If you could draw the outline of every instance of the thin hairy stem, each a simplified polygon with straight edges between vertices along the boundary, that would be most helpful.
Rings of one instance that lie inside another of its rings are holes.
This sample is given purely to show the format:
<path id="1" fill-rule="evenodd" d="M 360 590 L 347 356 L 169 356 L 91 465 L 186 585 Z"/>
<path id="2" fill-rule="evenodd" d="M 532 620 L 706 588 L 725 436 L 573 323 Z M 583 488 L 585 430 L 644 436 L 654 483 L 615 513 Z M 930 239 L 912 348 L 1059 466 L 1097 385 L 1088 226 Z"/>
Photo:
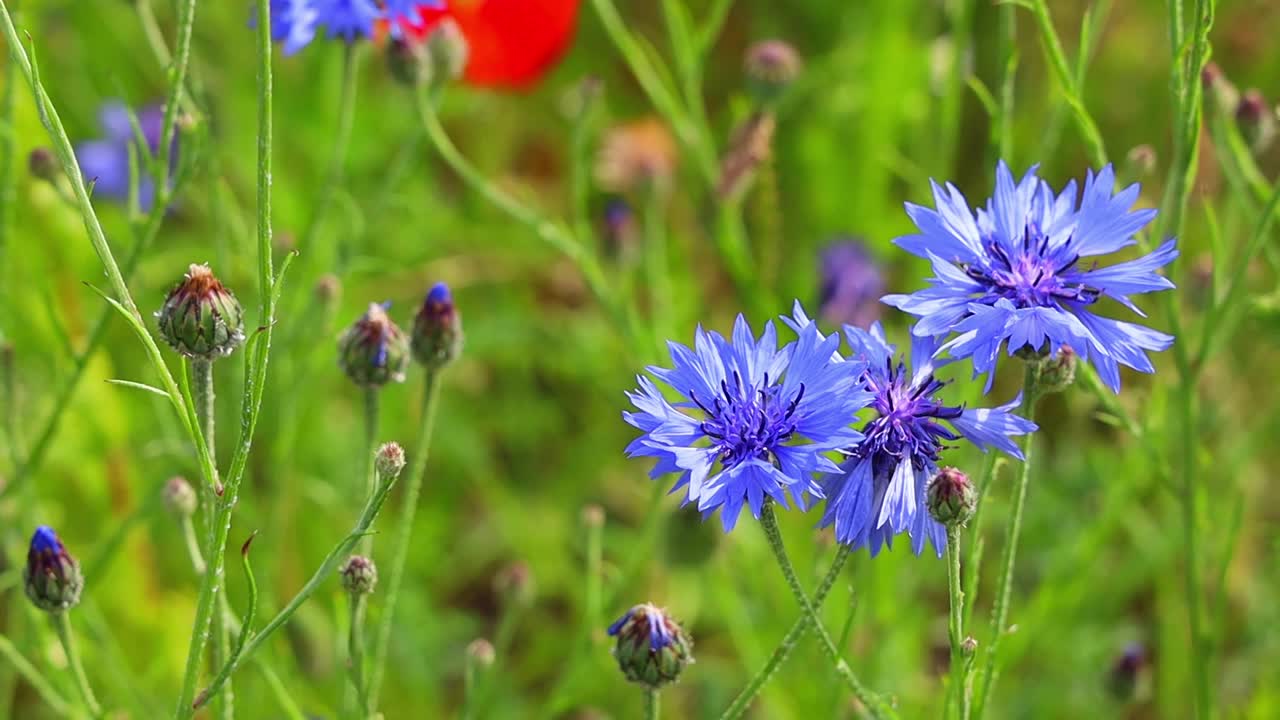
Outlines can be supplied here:
<path id="1" fill-rule="evenodd" d="M 55 612 L 50 614 L 50 618 L 65 654 L 85 708 L 94 719 L 102 716 L 102 709 L 90 684 L 77 649 L 74 635 L 66 612 Z"/>

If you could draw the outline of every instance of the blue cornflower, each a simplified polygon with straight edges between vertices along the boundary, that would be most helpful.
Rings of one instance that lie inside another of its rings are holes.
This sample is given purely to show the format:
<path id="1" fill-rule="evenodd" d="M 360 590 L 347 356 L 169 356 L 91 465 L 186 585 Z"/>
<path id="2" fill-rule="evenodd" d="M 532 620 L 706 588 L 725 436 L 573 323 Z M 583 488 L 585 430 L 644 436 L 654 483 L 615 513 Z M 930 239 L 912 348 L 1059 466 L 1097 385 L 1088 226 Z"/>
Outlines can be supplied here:
<path id="1" fill-rule="evenodd" d="M 865 328 L 879 318 L 881 305 L 879 300 L 885 291 L 885 284 L 878 265 L 860 240 L 848 237 L 833 242 L 821 252 L 820 261 L 821 285 L 819 307 L 819 316 L 825 321 L 836 326 L 849 324 Z"/>
<path id="2" fill-rule="evenodd" d="M 130 156 L 137 144 L 138 136 L 131 121 L 129 108 L 117 99 L 101 105 L 98 118 L 103 135 L 100 139 L 79 142 L 75 148 L 77 163 L 83 177 L 93 184 L 92 191 L 95 198 L 103 198 L 117 202 L 127 202 L 131 185 Z M 158 151 L 162 139 L 163 109 L 159 104 L 144 107 L 137 112 L 136 119 L 142 140 L 147 144 L 147 152 L 154 154 Z M 155 196 L 155 184 L 150 175 L 142 172 L 137 179 L 138 205 L 142 212 L 150 212 Z M 177 137 L 175 133 L 170 158 L 170 169 L 177 166 Z"/>
<path id="3" fill-rule="evenodd" d="M 1089 171 L 1078 200 L 1075 180 L 1057 195 L 1032 167 L 1018 183 L 1002 161 L 997 168 L 995 193 L 984 209 L 971 212 L 965 198 L 955 186 L 933 187 L 936 210 L 907 203 L 907 211 L 921 232 L 894 240 L 901 248 L 933 262 L 933 287 L 908 295 L 888 295 L 883 301 L 920 318 L 913 331 L 916 335 L 959 335 L 942 348 L 956 358 L 972 358 L 976 375 L 993 371 L 1002 343 L 1010 355 L 1022 350 L 1056 353 L 1065 345 L 1092 362 L 1107 385 L 1117 392 L 1120 386 L 1119 363 L 1146 373 L 1154 369 L 1145 351 L 1164 351 L 1174 337 L 1137 324 L 1096 316 L 1093 305 L 1106 296 L 1143 315 L 1128 296 L 1172 288 L 1174 284 L 1156 272 L 1179 255 L 1172 239 L 1148 255 L 1107 267 L 1083 266 L 1080 259 L 1111 253 L 1134 243 L 1134 235 L 1154 218 L 1155 209 L 1130 210 L 1140 194 L 1136 183 L 1113 195 L 1114 171 L 1109 165 L 1096 175 Z"/>
<path id="4" fill-rule="evenodd" d="M 914 373 L 902 359 L 895 360 L 895 347 L 888 344 L 878 321 L 868 331 L 845 325 L 845 334 L 853 352 L 850 358 L 863 361 L 862 383 L 873 396 L 872 406 L 877 415 L 863 426 L 864 440 L 845 451 L 849 456 L 838 472 L 825 477 L 823 482 L 827 503 L 821 527 L 834 526 L 837 541 L 857 547 L 868 546 L 873 556 L 899 532 L 910 534 L 913 552 L 920 555 L 928 538 L 940 557 L 945 548 L 946 532 L 925 507 L 926 485 L 938 471 L 938 462 L 947 443 L 963 438 L 985 450 L 991 446 L 1019 459 L 1023 455 L 1010 437 L 1033 432 L 1037 425 L 1010 412 L 1019 402 L 991 409 L 969 409 L 944 404 L 937 394 L 947 384 L 935 378 L 937 338 L 913 336 L 911 355 Z M 808 321 L 798 310 L 794 321 L 801 327 Z"/>
<path id="5" fill-rule="evenodd" d="M 31 538 L 26 564 L 23 573 L 25 591 L 31 601 L 39 608 L 48 612 L 61 612 L 78 605 L 84 582 L 79 563 L 67 550 L 54 530 L 47 526 L 42 525 L 37 527 Z"/>
<path id="6" fill-rule="evenodd" d="M 282 43 L 285 55 L 294 54 L 311 43 L 320 27 L 324 27 L 328 37 L 342 39 L 349 43 L 361 37 L 372 37 L 379 21 L 387 20 L 394 33 L 405 24 L 418 28 L 423 22 L 420 10 L 424 8 L 439 8 L 443 6 L 442 0 L 384 0 L 380 3 L 373 0 L 270 0 L 273 39 Z"/>
<path id="7" fill-rule="evenodd" d="M 779 349 L 774 325 L 770 321 L 758 341 L 741 314 L 735 324 L 731 340 L 698 327 L 693 348 L 669 341 L 672 369 L 650 366 L 647 371 L 682 397 L 672 405 L 649 377 L 638 376 L 639 390 L 627 394 L 638 412 L 624 412 L 625 421 L 644 432 L 626 448 L 629 456 L 657 458 L 651 477 L 675 472 L 681 475 L 672 491 L 686 489 L 686 503 L 695 503 L 706 518 L 720 508 L 724 531 L 732 531 L 745 501 L 758 519 L 766 497 L 785 504 L 788 492 L 804 510 L 808 495 L 823 496 L 813 473 L 839 469 L 824 453 L 855 445 L 863 436 L 850 426 L 872 397 L 860 386 L 861 362 L 843 362 L 836 353 L 839 337 L 824 337 L 813 324 L 800 329 L 797 340 Z"/>

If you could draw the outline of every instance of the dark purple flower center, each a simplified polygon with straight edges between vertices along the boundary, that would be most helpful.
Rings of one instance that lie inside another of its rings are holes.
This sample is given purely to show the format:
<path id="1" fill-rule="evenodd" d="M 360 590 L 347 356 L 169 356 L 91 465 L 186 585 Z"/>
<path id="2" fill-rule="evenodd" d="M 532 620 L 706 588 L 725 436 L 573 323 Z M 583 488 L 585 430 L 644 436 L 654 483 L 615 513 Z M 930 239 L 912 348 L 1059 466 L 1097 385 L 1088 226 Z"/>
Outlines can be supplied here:
<path id="1" fill-rule="evenodd" d="M 863 431 L 866 439 L 859 447 L 859 457 L 873 452 L 878 460 L 891 461 L 894 466 L 903 458 L 936 462 L 943 447 L 943 442 L 958 439 L 958 435 L 937 421 L 958 418 L 964 410 L 960 407 L 944 406 L 934 396 L 945 384 L 930 374 L 913 383 L 904 363 L 900 362 L 895 368 L 890 357 L 886 362 L 884 373 L 874 373 L 869 370 L 864 374 L 864 383 L 875 396 L 872 405 L 879 415 L 867 423 Z"/>
<path id="2" fill-rule="evenodd" d="M 699 398 L 692 389 L 688 396 L 706 415 L 701 427 L 718 451 L 721 464 L 727 469 L 754 458 L 769 461 L 772 451 L 789 440 L 796 430 L 795 412 L 804 395 L 805 386 L 800 383 L 798 393 L 788 401 L 781 397 L 781 385 L 771 385 L 767 373 L 759 387 L 744 385 L 739 374 L 735 372 L 731 383 L 723 379 L 720 384 L 720 393 L 711 398 Z"/>
<path id="3" fill-rule="evenodd" d="M 969 277 L 986 285 L 986 294 L 979 301 L 990 305 L 1002 298 L 1007 299 L 1019 308 L 1053 306 L 1061 299 L 1088 304 L 1096 303 L 1100 291 L 1082 284 L 1065 282 L 1061 276 L 1072 269 L 1079 260 L 1079 255 L 1070 250 L 1070 240 L 1058 247 L 1050 249 L 1048 236 L 1033 224 L 1028 224 L 1024 234 L 1023 247 L 1012 252 L 994 238 L 985 238 L 987 254 L 982 264 L 959 264 Z"/>

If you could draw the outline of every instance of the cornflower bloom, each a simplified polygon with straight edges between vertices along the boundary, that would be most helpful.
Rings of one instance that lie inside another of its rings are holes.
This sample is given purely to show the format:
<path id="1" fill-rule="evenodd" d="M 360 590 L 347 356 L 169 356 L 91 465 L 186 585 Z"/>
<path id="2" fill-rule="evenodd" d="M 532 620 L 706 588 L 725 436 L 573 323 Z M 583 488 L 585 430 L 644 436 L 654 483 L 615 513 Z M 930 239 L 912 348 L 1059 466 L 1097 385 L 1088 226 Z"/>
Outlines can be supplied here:
<path id="1" fill-rule="evenodd" d="M 884 294 L 885 284 L 878 265 L 860 240 L 849 238 L 842 238 L 830 244 L 821 252 L 819 266 L 821 281 L 819 308 L 819 317 L 832 325 L 848 324 L 865 328 L 879 318 L 881 305 L 878 299 Z"/>
<path id="2" fill-rule="evenodd" d="M 926 486 L 937 472 L 940 458 L 948 443 L 964 438 L 985 451 L 993 447 L 1021 460 L 1023 454 L 1009 437 L 1033 432 L 1037 425 L 1010 412 L 1020 400 L 992 409 L 969 409 L 944 404 L 938 394 L 947 384 L 933 376 L 940 363 L 934 358 L 939 343 L 934 337 L 912 337 L 912 367 L 895 356 L 896 347 L 888 343 L 878 321 L 867 330 L 846 325 L 844 331 L 852 351 L 849 362 L 863 368 L 859 381 L 872 397 L 871 406 L 877 414 L 862 427 L 863 440 L 845 449 L 848 458 L 838 471 L 822 479 L 827 502 L 820 527 L 834 526 L 837 541 L 857 547 L 867 546 L 874 557 L 883 545 L 891 547 L 894 534 L 908 532 L 914 554 L 920 555 L 927 539 L 941 557 L 946 543 L 946 528 L 932 517 L 926 506 Z M 814 326 L 798 306 L 789 324 L 801 329 Z"/>
<path id="3" fill-rule="evenodd" d="M 648 372 L 679 394 L 680 401 L 669 404 L 653 380 L 638 375 L 639 390 L 627 393 L 637 412 L 624 412 L 624 419 L 643 433 L 626 448 L 630 457 L 654 457 L 658 461 L 650 475 L 681 474 L 672 491 L 686 490 L 686 503 L 695 503 L 706 518 L 719 509 L 724 531 L 733 530 L 745 502 L 757 520 L 767 497 L 785 505 L 788 492 L 803 511 L 809 495 L 823 497 L 814 472 L 838 472 L 838 466 L 823 454 L 857 444 L 863 436 L 851 426 L 872 397 L 859 383 L 864 363 L 843 361 L 836 353 L 839 337 L 824 337 L 813 324 L 799 329 L 797 340 L 779 349 L 772 321 L 757 340 L 743 317 L 739 314 L 730 340 L 698 327 L 693 348 L 669 341 L 672 368 L 649 366 Z"/>
<path id="4" fill-rule="evenodd" d="M 282 43 L 285 55 L 294 54 L 311 43 L 321 27 L 325 29 L 329 38 L 340 38 L 349 43 L 361 38 L 372 38 L 380 21 L 391 22 L 395 27 L 404 26 L 417 27 L 423 24 L 422 11 L 441 7 L 444 0 L 384 0 L 380 3 L 373 0 L 271 0 L 270 7 L 273 40 Z"/>
<path id="5" fill-rule="evenodd" d="M 112 100 L 103 104 L 97 117 L 103 134 L 101 138 L 78 143 L 75 148 L 77 164 L 85 179 L 92 182 L 93 197 L 124 203 L 128 201 L 132 180 L 130 154 L 134 152 L 139 135 L 146 144 L 148 153 L 156 154 L 162 141 L 163 107 L 157 104 L 149 105 L 139 110 L 136 116 L 139 134 L 135 134 L 128 107 L 121 102 Z M 144 170 L 137 178 L 138 205 L 142 212 L 150 212 L 155 196 L 155 182 Z M 177 166 L 177 137 L 175 133 L 171 153 L 170 170 Z"/>
<path id="6" fill-rule="evenodd" d="M 1084 258 L 1108 254 L 1135 243 L 1134 236 L 1155 217 L 1155 209 L 1130 210 L 1140 194 L 1136 183 L 1113 195 L 1114 171 L 1109 165 L 1095 175 L 1090 170 L 1078 199 L 1075 180 L 1057 195 L 1032 167 L 1018 183 L 1002 161 L 997 167 L 995 192 L 985 208 L 971 212 L 965 198 L 955 186 L 933 187 L 936 210 L 908 203 L 906 209 L 921 233 L 895 239 L 896 245 L 931 261 L 934 270 L 933 287 L 907 295 L 888 295 L 883 302 L 919 317 L 912 333 L 923 336 L 958 335 L 941 349 L 958 359 L 972 358 L 975 375 L 993 372 L 1002 345 L 1010 356 L 1020 351 L 1056 354 L 1067 344 L 1085 361 L 1091 361 L 1106 384 L 1117 393 L 1120 386 L 1119 364 L 1150 374 L 1154 369 L 1145 351 L 1163 351 L 1173 342 L 1173 337 L 1140 325 L 1095 315 L 1096 304 L 1106 296 L 1142 315 L 1128 296 L 1173 288 L 1173 284 L 1156 271 L 1179 255 L 1173 239 L 1143 257 L 1105 267 L 1081 265 Z"/>

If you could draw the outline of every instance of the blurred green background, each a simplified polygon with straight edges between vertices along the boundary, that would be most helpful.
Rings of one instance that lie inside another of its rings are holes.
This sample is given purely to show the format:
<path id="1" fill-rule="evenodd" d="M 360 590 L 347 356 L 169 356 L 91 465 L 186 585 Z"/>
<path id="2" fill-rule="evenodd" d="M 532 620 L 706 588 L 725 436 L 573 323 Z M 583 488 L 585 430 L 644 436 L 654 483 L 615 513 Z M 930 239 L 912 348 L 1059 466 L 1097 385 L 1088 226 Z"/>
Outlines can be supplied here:
<path id="1" fill-rule="evenodd" d="M 635 602 L 665 605 L 694 636 L 697 661 L 664 696 L 668 718 L 716 717 L 799 615 L 754 521 L 727 535 L 663 495 L 656 524 L 643 525 L 655 492 L 646 463 L 622 457 L 633 430 L 620 420 L 635 373 L 658 357 L 658 344 L 636 348 L 595 301 L 574 265 L 488 205 L 434 158 L 407 93 L 389 75 L 380 49 L 364 46 L 349 168 L 311 253 L 304 251 L 287 280 L 262 420 L 231 538 L 233 548 L 252 531 L 264 618 L 284 604 L 355 520 L 362 462 L 361 395 L 335 367 L 334 337 L 372 301 L 393 300 L 392 316 L 405 327 L 427 287 L 439 279 L 451 284 L 466 327 L 466 353 L 448 373 L 383 695 L 387 719 L 455 717 L 461 701 L 465 646 L 474 638 L 498 636 L 502 603 L 494 578 L 515 562 L 528 567 L 533 600 L 512 619 L 489 679 L 481 717 L 639 718 L 640 696 L 615 669 L 602 628 Z M 818 301 L 818 250 L 838 233 L 863 235 L 895 292 L 920 288 L 926 267 L 889 244 L 911 228 L 902 201 L 929 203 L 927 177 L 954 179 L 975 204 L 991 189 L 990 121 L 973 91 L 950 84 L 950 38 L 958 2 L 737 1 L 705 67 L 708 120 L 721 150 L 747 109 L 741 56 L 751 41 L 781 37 L 806 57 L 806 71 L 780 107 L 775 148 L 783 245 L 768 311 Z M 1138 442 L 1101 416 L 1096 398 L 1080 388 L 1042 404 L 1042 447 L 1024 526 L 1012 620 L 992 713 L 999 718 L 1190 718 L 1189 657 L 1179 505 Z M 123 528 L 123 539 L 73 615 L 90 675 L 108 707 L 134 708 L 128 717 L 165 717 L 179 686 L 197 589 L 176 526 L 155 500 L 170 475 L 199 476 L 194 457 L 163 400 L 105 384 L 107 378 L 151 380 L 140 345 L 116 319 L 28 489 L 0 502 L 0 630 L 73 696 L 57 641 L 22 595 L 20 569 L 31 528 L 50 523 L 83 562 Z M 1219 717 L 1280 718 L 1280 508 L 1271 489 L 1279 327 L 1273 308 L 1274 268 L 1262 263 L 1249 275 L 1251 311 L 1235 342 L 1208 369 L 1198 390 L 1205 579 Z M 190 262 L 208 262 L 247 306 L 255 306 L 254 216 L 255 74 L 248 2 L 200 2 L 192 58 L 213 138 L 131 286 L 143 310 L 156 308 Z M 21 165 L 31 148 L 48 143 L 25 85 L 18 81 L 14 231 L 0 274 L 0 337 L 12 346 L 19 445 L 38 432 L 102 303 L 83 283 L 105 284 L 77 212 Z M 444 94 L 442 116 L 459 147 L 504 188 L 560 217 L 570 210 L 572 107 L 587 76 L 601 80 L 601 112 L 587 130 L 591 155 L 611 126 L 654 115 L 587 3 L 569 56 L 531 93 L 503 94 L 457 86 Z M 834 632 L 853 619 L 846 655 L 867 685 L 896 696 L 907 719 L 940 717 L 947 661 L 945 564 L 900 548 L 872 560 L 857 552 L 824 612 Z M 1158 204 L 1173 125 L 1166 6 L 1153 0 L 1060 1 L 1050 10 L 1072 60 L 1090 7 L 1099 31 L 1083 96 L 1117 165 L 1138 144 L 1155 148 L 1158 173 L 1145 178 L 1143 204 Z M 32 34 L 43 78 L 73 140 L 96 137 L 99 104 L 117 97 L 137 107 L 164 97 L 165 81 L 129 2 L 23 0 L 20 27 Z M 321 41 L 275 64 L 275 228 L 279 259 L 303 231 L 328 168 L 343 59 L 339 44 Z M 724 331 L 744 306 L 718 261 L 705 223 L 713 205 L 691 162 L 681 163 L 661 219 L 671 244 L 672 309 L 660 324 L 685 343 L 698 323 Z M 1014 172 L 1035 161 L 1055 186 L 1084 174 L 1089 160 L 1045 61 L 1031 15 L 1018 10 Z M 289 692 L 308 713 L 333 718 L 344 686 L 345 601 L 335 578 L 266 649 Z M 1214 236 L 1232 254 L 1251 232 L 1259 205 L 1225 176 L 1207 135 L 1175 275 L 1186 326 L 1200 328 Z M 1268 0 L 1221 1 L 1211 38 L 1214 58 L 1236 85 L 1280 97 L 1280 6 Z M 803 644 L 753 707 L 754 718 L 856 717 L 813 640 Z M 1172 359 L 1161 356 L 1155 378 L 1127 375 L 1120 402 L 1140 419 L 1154 448 L 1171 448 Z M 1012 472 L 995 481 L 982 532 L 987 548 L 973 631 L 984 644 Z M 781 517 L 798 569 L 817 580 L 833 552 L 830 535 L 812 530 L 819 516 L 789 512 Z M 382 437 L 410 444 L 417 432 L 421 371 L 383 392 Z M 987 88 L 999 88 L 996 4 L 972 2 L 972 72 Z M 604 600 L 599 618 L 587 613 L 584 506 L 604 507 Z M 0 719 L 53 717 L 32 690 L 0 660 Z M 218 364 L 222 463 L 236 438 L 242 364 Z M 235 679 L 242 718 L 282 718 L 260 673 L 248 666 Z M 1130 642 L 1149 654 L 1134 695 L 1121 701 L 1107 691 L 1113 666 Z M 629 25 L 669 56 L 656 3 L 620 2 Z M 98 208 L 117 253 L 130 244 L 126 213 L 102 201 Z M 746 224 L 751 236 L 773 221 L 759 195 L 746 196 Z M 323 273 L 341 277 L 341 301 L 329 306 L 311 292 Z M 637 269 L 605 256 L 609 279 L 624 286 Z M 245 581 L 232 561 L 228 579 L 233 606 L 243 607 Z M 959 107 L 957 134 L 939 132 L 946 103 Z M 905 319 L 885 309 L 890 338 L 905 339 Z M 963 448 L 950 460 L 977 473 L 979 454 Z M 1257 158 L 1267 178 L 1280 168 L 1275 148 Z M 161 28 L 172 37 L 171 3 L 155 3 Z M 991 396 L 1004 403 L 1015 391 L 1006 375 Z M 964 381 L 951 390 L 974 402 L 978 393 Z M 379 521 L 385 555 L 393 514 Z M 583 625 L 593 627 L 588 648 L 577 642 Z M 697 19 L 710 4 L 687 3 Z"/>

